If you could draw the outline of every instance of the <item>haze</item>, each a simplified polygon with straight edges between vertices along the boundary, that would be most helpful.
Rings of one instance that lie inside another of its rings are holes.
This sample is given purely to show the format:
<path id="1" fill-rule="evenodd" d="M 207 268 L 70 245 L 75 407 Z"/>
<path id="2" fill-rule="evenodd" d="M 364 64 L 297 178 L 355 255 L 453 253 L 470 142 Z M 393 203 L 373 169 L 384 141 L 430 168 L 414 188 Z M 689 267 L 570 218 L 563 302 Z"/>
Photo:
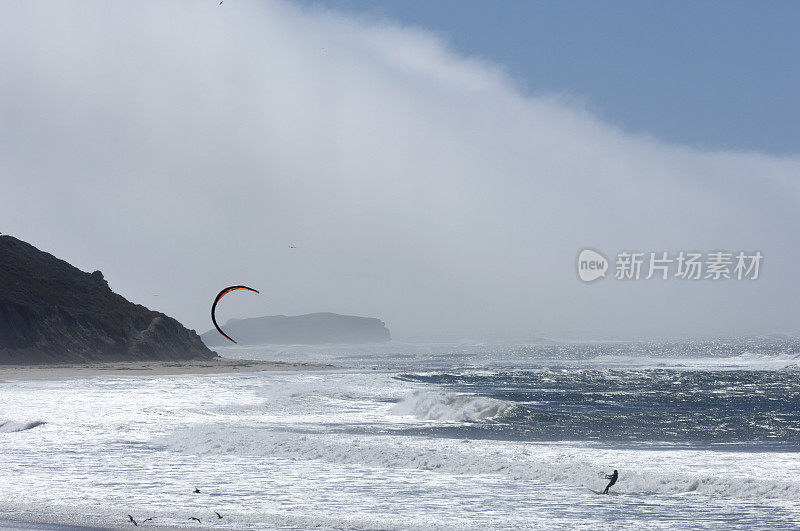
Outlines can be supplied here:
<path id="1" fill-rule="evenodd" d="M 396 338 L 445 335 L 474 338 L 539 336 L 581 338 L 763 334 L 800 331 L 797 273 L 800 262 L 800 157 L 745 152 L 707 151 L 627 134 L 592 115 L 569 95 L 541 95 L 520 90 L 509 72 L 450 50 L 433 34 L 402 26 L 278 2 L 231 1 L 155 3 L 4 3 L 0 29 L 0 229 L 89 271 L 102 270 L 112 289 L 133 301 L 164 312 L 201 332 L 211 328 L 209 309 L 217 290 L 232 284 L 247 284 L 262 293 L 230 295 L 217 312 L 221 323 L 228 318 L 327 311 L 383 318 Z M 577 280 L 575 260 L 584 246 L 600 250 L 612 261 L 618 251 L 762 251 L 764 260 L 758 281 L 617 281 L 610 277 L 588 285 Z"/>

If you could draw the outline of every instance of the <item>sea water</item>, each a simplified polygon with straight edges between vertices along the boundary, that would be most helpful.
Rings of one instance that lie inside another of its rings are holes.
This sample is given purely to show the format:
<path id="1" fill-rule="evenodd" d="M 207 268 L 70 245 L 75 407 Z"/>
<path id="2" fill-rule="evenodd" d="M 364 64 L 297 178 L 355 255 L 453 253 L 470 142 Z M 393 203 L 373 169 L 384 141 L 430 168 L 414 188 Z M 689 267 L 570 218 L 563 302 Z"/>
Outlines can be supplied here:
<path id="1" fill-rule="evenodd" d="M 657 343 L 421 344 L 390 343 L 376 346 L 236 347 L 219 351 L 225 356 L 333 364 L 348 368 L 321 372 L 266 372 L 246 374 L 77 378 L 0 381 L 0 523 L 36 522 L 109 527 L 131 526 L 127 514 L 148 525 L 197 526 L 240 528 L 599 528 L 798 528 L 800 519 L 800 340 L 779 337 L 718 341 Z M 609 496 L 600 495 L 613 469 L 620 472 Z"/>

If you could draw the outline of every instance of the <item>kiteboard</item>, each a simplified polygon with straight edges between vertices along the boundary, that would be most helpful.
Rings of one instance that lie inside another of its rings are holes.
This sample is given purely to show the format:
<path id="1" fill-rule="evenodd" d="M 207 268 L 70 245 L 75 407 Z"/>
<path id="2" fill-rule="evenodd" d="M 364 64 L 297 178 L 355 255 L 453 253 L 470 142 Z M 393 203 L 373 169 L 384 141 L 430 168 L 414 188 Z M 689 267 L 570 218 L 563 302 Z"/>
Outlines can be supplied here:
<path id="1" fill-rule="evenodd" d="M 601 491 L 599 491 L 592 489 L 588 488 L 586 489 L 595 494 L 602 495 L 616 495 L 620 493 L 615 492 L 611 492 L 605 493 Z"/>

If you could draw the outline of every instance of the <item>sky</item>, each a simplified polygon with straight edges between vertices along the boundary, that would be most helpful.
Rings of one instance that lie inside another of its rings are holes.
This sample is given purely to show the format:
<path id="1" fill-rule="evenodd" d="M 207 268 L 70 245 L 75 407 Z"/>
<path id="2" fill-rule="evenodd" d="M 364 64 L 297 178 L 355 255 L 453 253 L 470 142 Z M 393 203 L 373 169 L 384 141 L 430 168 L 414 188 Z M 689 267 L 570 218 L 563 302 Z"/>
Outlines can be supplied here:
<path id="1" fill-rule="evenodd" d="M 602 119 L 633 133 L 652 134 L 660 139 L 708 149 L 752 150 L 776 154 L 798 154 L 800 150 L 800 25 L 800 4 L 793 1 L 771 1 L 760 6 L 750 1 L 573 1 L 569 2 L 514 0 L 493 3 L 457 0 L 335 0 L 306 0 L 306 5 L 342 10 L 366 20 L 393 20 L 432 31 L 462 55 L 482 58 L 502 67 L 528 94 L 562 94 L 585 106 Z"/>
<path id="2" fill-rule="evenodd" d="M 6 2 L 0 33 L 0 228 L 87 271 L 102 270 L 112 289 L 131 300 L 173 316 L 200 333 L 211 328 L 209 306 L 221 287 L 244 283 L 262 292 L 231 294 L 218 309 L 218 319 L 326 311 L 383 318 L 395 337 L 523 337 L 584 338 L 741 335 L 800 331 L 798 300 L 800 165 L 797 143 L 797 37 L 786 29 L 790 16 L 766 16 L 751 5 L 703 3 L 706 13 L 681 5 L 683 15 L 650 13 L 638 4 L 606 4 L 610 13 L 517 4 L 483 18 L 475 5 L 458 10 L 445 2 L 426 13 L 415 3 L 366 10 L 355 1 L 333 10 L 332 4 L 230 1 L 218 2 L 112 3 Z M 589 246 L 613 261 L 618 251 L 760 251 L 765 258 L 757 281 L 614 280 L 579 281 L 576 270 L 578 252 Z M 732 21 L 753 24 L 743 34 Z"/>

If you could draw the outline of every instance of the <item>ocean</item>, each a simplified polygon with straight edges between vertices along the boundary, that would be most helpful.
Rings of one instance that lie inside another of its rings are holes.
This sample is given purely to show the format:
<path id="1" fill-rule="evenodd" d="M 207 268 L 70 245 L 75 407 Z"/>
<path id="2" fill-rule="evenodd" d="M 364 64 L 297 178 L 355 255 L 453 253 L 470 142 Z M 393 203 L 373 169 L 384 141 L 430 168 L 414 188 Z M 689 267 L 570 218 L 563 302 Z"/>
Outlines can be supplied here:
<path id="1" fill-rule="evenodd" d="M 23 522 L 47 522 L 80 526 L 131 527 L 128 515 L 145 525 L 229 528 L 367 528 L 371 529 L 558 528 L 663 528 L 790 529 L 800 527 L 800 339 L 778 336 L 710 341 L 503 344 L 499 343 L 398 343 L 351 346 L 232 347 L 218 350 L 226 357 L 332 364 L 348 368 L 321 372 L 268 372 L 243 374 L 77 378 L 0 381 L 0 523 L 24 528 Z M 598 494 L 615 468 L 620 477 L 608 496 Z"/>

